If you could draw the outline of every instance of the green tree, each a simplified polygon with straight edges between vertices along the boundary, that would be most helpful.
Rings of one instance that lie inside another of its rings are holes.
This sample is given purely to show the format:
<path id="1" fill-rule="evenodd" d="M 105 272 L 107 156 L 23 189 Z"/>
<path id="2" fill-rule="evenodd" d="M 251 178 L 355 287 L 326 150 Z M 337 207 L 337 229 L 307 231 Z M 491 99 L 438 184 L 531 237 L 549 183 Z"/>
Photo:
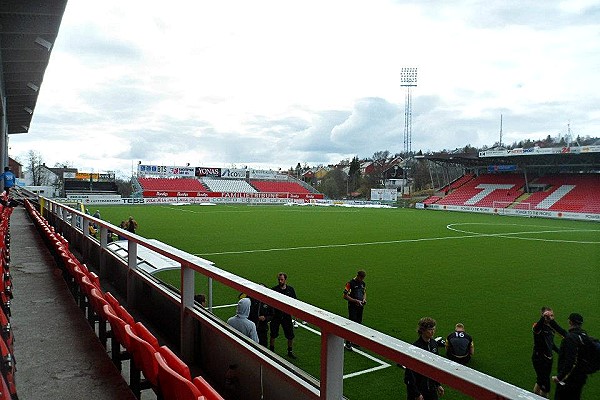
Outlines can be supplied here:
<path id="1" fill-rule="evenodd" d="M 317 190 L 332 199 L 339 199 L 345 197 L 347 185 L 347 178 L 345 173 L 339 169 L 333 169 L 327 173 L 320 183 L 317 187 Z"/>

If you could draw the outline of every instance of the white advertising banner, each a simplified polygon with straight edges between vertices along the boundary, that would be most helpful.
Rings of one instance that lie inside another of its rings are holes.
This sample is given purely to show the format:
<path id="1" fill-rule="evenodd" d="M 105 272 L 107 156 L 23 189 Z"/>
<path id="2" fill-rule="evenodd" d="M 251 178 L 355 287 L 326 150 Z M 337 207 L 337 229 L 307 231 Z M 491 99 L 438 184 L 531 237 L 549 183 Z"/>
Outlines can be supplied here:
<path id="1" fill-rule="evenodd" d="M 371 200 L 374 201 L 397 201 L 397 197 L 398 193 L 396 189 L 371 189 Z"/>
<path id="2" fill-rule="evenodd" d="M 245 179 L 246 177 L 246 169 L 233 169 L 223 168 L 221 171 L 221 178 L 228 179 Z"/>
<path id="3" fill-rule="evenodd" d="M 138 164 L 138 175 L 153 175 L 164 176 L 171 177 L 169 176 L 184 177 L 195 177 L 195 168 L 187 166 L 168 166 L 150 165 Z"/>

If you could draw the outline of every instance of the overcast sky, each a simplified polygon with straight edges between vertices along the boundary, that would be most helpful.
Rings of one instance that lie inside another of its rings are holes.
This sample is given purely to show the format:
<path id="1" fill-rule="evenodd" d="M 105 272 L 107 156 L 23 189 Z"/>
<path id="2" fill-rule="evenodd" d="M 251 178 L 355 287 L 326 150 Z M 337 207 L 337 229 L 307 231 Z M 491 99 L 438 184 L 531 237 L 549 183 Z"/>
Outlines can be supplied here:
<path id="1" fill-rule="evenodd" d="M 412 90 L 412 149 L 427 151 L 494 144 L 500 138 L 500 115 L 503 114 L 503 143 L 567 134 L 569 122 L 573 135 L 600 137 L 600 1 L 576 0 L 433 1 L 351 0 L 196 1 L 110 0 L 82 1 L 69 0 L 40 92 L 29 134 L 11 135 L 9 154 L 24 163 L 29 149 L 39 151 L 47 165 L 66 162 L 84 172 L 113 170 L 128 176 L 136 163 L 217 167 L 290 168 L 298 163 L 312 165 L 336 163 L 352 156 L 368 157 L 383 149 L 395 153 L 403 151 L 405 88 L 401 87 L 400 74 L 402 67 L 418 67 L 418 86 Z"/>

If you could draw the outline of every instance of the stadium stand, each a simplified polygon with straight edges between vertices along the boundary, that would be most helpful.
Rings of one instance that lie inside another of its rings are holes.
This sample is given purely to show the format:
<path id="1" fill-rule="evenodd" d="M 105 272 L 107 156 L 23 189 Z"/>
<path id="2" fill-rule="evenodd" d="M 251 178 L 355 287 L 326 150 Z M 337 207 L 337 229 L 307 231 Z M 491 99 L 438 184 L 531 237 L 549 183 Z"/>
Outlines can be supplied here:
<path id="1" fill-rule="evenodd" d="M 98 321 L 98 336 L 104 348 L 108 347 L 106 338 L 110 338 L 110 351 L 115 367 L 121 372 L 123 360 L 129 362 L 129 388 L 137 399 L 141 398 L 141 390 L 152 389 L 167 399 L 191 398 L 198 399 L 209 398 L 218 400 L 222 398 L 215 389 L 210 386 L 202 376 L 196 380 L 203 383 L 206 396 L 202 390 L 194 385 L 189 367 L 165 346 L 159 346 L 159 341 L 141 322 L 136 320 L 119 301 L 115 296 L 103 291 L 99 277 L 78 260 L 76 256 L 68 250 L 68 244 L 48 223 L 30 203 L 26 201 L 26 208 L 50 250 L 61 267 L 66 281 L 72 295 L 86 317 L 95 334 Z M 160 378 L 157 357 L 161 358 L 177 379 L 174 381 L 172 376 Z M 14 395 L 14 372 L 5 374 L 6 384 Z M 0 349 L 5 360 L 9 357 L 8 346 L 1 347 L 6 342 L 0 341 Z M 195 397 L 180 397 L 182 388 L 188 388 Z M 107 333 L 106 328 L 107 320 L 111 330 Z"/>
<path id="2" fill-rule="evenodd" d="M 535 193 L 526 200 L 536 209 L 545 209 L 559 211 L 568 211 L 586 213 L 600 213 L 600 200 L 597 195 L 600 191 L 600 174 L 552 174 L 537 179 L 535 183 L 544 184 L 550 186 L 549 190 L 544 191 L 545 196 L 541 195 L 534 197 Z"/>
<path id="3" fill-rule="evenodd" d="M 525 181 L 522 175 L 511 173 L 504 174 L 485 174 L 478 177 L 468 176 L 464 179 L 459 179 L 449 186 L 455 189 L 445 197 L 431 196 L 425 200 L 423 204 L 458 205 L 500 208 L 507 208 L 539 210 L 566 211 L 581 213 L 600 213 L 600 199 L 597 195 L 600 191 L 600 174 L 551 174 L 540 177 L 531 181 L 530 188 L 540 188 L 541 190 L 530 193 L 525 192 Z M 460 185 L 456 185 L 459 181 L 464 182 Z"/>
<path id="4" fill-rule="evenodd" d="M 207 191 L 207 189 L 198 179 L 182 178 L 145 178 L 139 177 L 137 180 L 143 190 L 159 190 L 163 191 L 167 190 L 178 191 Z"/>
<path id="5" fill-rule="evenodd" d="M 226 179 L 206 178 L 202 178 L 202 181 L 210 191 L 215 192 L 238 193 L 255 193 L 258 191 L 247 182 L 243 180 L 230 180 Z"/>
<path id="6" fill-rule="evenodd" d="M 509 205 L 522 194 L 522 188 L 525 182 L 522 175 L 514 174 L 484 174 L 474 178 L 469 177 L 459 186 L 446 196 L 436 202 L 437 204 L 448 205 L 464 205 L 486 207 L 506 207 Z"/>
<path id="7" fill-rule="evenodd" d="M 66 195 L 74 194 L 89 193 L 91 192 L 97 194 L 118 194 L 118 188 L 115 182 L 101 181 L 93 181 L 93 182 L 82 180 L 68 179 L 64 179 L 64 189 Z"/>
<path id="8" fill-rule="evenodd" d="M 251 180 L 250 183 L 257 191 L 262 192 L 269 192 L 273 193 L 277 192 L 282 193 L 311 193 L 308 189 L 295 182 L 283 181 L 267 181 Z"/>

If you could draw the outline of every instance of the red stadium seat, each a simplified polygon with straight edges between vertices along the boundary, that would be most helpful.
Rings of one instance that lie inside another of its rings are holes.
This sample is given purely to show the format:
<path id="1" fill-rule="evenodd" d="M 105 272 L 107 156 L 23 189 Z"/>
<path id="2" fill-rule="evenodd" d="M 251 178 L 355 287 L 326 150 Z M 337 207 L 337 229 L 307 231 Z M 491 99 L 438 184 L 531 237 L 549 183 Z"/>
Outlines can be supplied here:
<path id="1" fill-rule="evenodd" d="M 173 352 L 166 346 L 161 346 L 158 350 L 160 354 L 169 366 L 172 369 L 185 378 L 191 381 L 191 374 L 189 368 L 186 363 L 185 363 Z"/>
<path id="2" fill-rule="evenodd" d="M 103 307 L 106 305 L 110 307 L 109 303 L 106 300 L 103 296 L 101 291 L 96 288 L 91 288 L 89 300 L 94 311 L 98 318 L 99 323 L 98 328 L 98 335 L 100 340 L 102 344 L 106 349 L 107 345 L 107 334 L 106 325 L 108 318 L 104 311 Z"/>
<path id="3" fill-rule="evenodd" d="M 104 293 L 104 298 L 106 299 L 113 309 L 115 309 L 119 307 L 120 306 L 120 302 L 109 292 L 105 292 L 107 293 Z"/>
<path id="4" fill-rule="evenodd" d="M 222 396 L 202 377 L 198 376 L 193 379 L 193 383 L 200 391 L 204 397 L 208 400 L 224 400 Z"/>
<path id="5" fill-rule="evenodd" d="M 157 349 L 133 331 L 132 327 L 126 324 L 125 329 L 126 333 L 129 337 L 131 345 L 131 352 L 136 368 L 141 371 L 148 382 L 154 387 L 158 387 L 158 365 L 154 354 L 157 353 Z"/>
<path id="6" fill-rule="evenodd" d="M 0 400 L 12 400 L 12 396 L 11 395 L 10 390 L 4 377 L 0 375 Z"/>
<path id="7" fill-rule="evenodd" d="M 179 374 L 168 365 L 167 362 L 159 352 L 154 354 L 158 364 L 158 380 L 159 390 L 163 397 L 163 398 L 171 400 L 206 400 L 198 388 L 188 379 Z"/>
<path id="8" fill-rule="evenodd" d="M 112 338 L 111 343 L 111 355 L 113 362 L 119 371 L 121 371 L 122 365 L 121 361 L 132 358 L 129 351 L 131 347 L 129 339 L 125 332 L 125 327 L 127 324 L 120 318 L 118 316 L 110 305 L 104 305 L 103 310 L 111 327 Z M 125 348 L 125 352 L 121 352 L 121 345 Z"/>

